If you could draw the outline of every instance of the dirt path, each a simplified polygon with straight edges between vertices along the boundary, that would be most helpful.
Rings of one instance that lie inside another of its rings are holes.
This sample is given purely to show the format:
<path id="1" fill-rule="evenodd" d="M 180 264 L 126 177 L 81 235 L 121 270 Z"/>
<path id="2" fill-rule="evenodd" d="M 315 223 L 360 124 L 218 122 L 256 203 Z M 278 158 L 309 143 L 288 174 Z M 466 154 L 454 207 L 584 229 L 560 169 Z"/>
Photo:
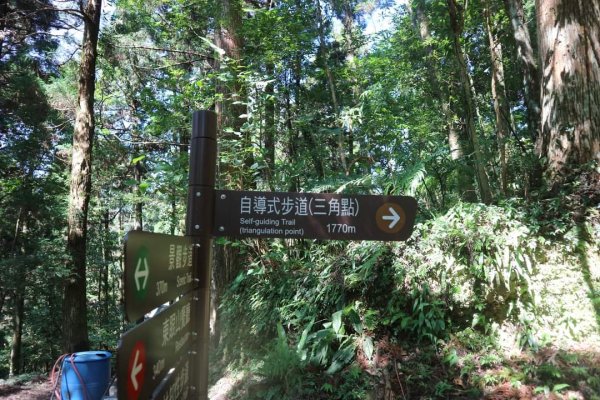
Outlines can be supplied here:
<path id="1" fill-rule="evenodd" d="M 52 392 L 52 388 L 49 378 L 41 377 L 29 382 L 21 385 L 17 384 L 10 384 L 0 381 L 0 398 L 3 399 L 26 400 L 49 400 Z"/>

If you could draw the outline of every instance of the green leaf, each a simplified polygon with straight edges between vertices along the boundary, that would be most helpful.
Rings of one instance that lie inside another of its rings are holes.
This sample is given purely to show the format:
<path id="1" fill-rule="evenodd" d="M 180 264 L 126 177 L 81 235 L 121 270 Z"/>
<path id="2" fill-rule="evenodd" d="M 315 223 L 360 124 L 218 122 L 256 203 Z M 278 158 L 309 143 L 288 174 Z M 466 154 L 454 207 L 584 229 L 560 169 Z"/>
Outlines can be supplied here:
<path id="1" fill-rule="evenodd" d="M 368 336 L 363 339 L 363 350 L 367 359 L 371 359 L 373 354 L 374 348 L 373 342 L 371 337 Z"/>
<path id="2" fill-rule="evenodd" d="M 147 182 L 141 182 L 139 185 L 139 189 L 141 193 L 145 193 L 147 190 L 149 186 L 149 183 Z"/>
<path id="3" fill-rule="evenodd" d="M 137 157 L 136 157 L 132 159 L 131 164 L 135 165 L 146 158 L 146 155 L 142 155 Z"/>
<path id="4" fill-rule="evenodd" d="M 553 386 L 552 391 L 553 392 L 559 392 L 564 389 L 570 386 L 569 384 L 561 383 L 562 384 L 557 384 Z"/>
<path id="5" fill-rule="evenodd" d="M 332 316 L 332 327 L 335 333 L 339 333 L 342 325 L 342 310 L 335 312 Z"/>
<path id="6" fill-rule="evenodd" d="M 305 328 L 302 333 L 300 340 L 298 343 L 297 347 L 298 351 L 304 350 L 303 349 L 306 343 L 308 335 L 314 323 L 314 318 Z"/>
<path id="7" fill-rule="evenodd" d="M 278 323 L 277 326 L 278 338 L 285 341 L 286 337 L 285 331 L 281 323 Z"/>

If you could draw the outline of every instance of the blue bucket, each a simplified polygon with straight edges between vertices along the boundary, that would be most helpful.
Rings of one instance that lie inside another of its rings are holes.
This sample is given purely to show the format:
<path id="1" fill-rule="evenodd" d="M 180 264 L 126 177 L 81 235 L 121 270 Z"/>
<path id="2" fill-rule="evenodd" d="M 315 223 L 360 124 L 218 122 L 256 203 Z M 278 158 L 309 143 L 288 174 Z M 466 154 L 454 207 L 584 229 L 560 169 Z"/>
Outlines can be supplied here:
<path id="1" fill-rule="evenodd" d="M 61 398 L 64 400 L 101 400 L 110 382 L 110 365 L 111 353 L 106 351 L 87 351 L 75 353 L 66 357 L 63 362 L 61 384 Z"/>

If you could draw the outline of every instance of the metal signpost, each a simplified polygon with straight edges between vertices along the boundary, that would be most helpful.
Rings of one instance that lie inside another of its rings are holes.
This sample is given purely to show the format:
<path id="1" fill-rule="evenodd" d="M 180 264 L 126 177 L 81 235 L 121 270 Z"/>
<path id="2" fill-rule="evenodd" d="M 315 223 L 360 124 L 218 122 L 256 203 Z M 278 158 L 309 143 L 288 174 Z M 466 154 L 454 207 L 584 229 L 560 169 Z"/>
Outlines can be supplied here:
<path id="1" fill-rule="evenodd" d="M 301 238 L 347 240 L 372 240 L 391 241 L 408 239 L 412 233 L 417 209 L 415 198 L 400 196 L 377 196 L 319 193 L 265 192 L 215 190 L 215 179 L 217 148 L 216 133 L 216 115 L 209 111 L 200 111 L 193 114 L 186 226 L 186 237 L 130 231 L 125 240 L 125 308 L 128 321 L 136 320 L 155 308 L 180 296 L 179 300 L 123 335 L 117 350 L 118 397 L 123 400 L 154 399 L 158 400 L 191 399 L 208 399 L 209 308 L 212 255 L 212 238 L 216 236 L 278 238 Z"/>

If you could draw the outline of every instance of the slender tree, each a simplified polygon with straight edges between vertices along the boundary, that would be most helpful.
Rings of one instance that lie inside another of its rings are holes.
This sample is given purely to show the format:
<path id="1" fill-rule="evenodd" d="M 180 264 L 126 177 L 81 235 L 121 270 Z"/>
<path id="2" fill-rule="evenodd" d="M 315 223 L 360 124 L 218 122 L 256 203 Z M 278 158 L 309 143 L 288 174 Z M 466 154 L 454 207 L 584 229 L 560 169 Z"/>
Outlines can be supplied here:
<path id="1" fill-rule="evenodd" d="M 435 63 L 429 62 L 427 67 L 427 71 L 433 97 L 440 103 L 440 108 L 446 123 L 448 146 L 452 160 L 457 161 L 458 175 L 458 191 L 462 200 L 474 203 L 477 199 L 474 184 L 475 177 L 472 169 L 465 158 L 464 141 L 460 139 L 460 134 L 454 121 L 454 115 L 450 103 L 450 96 L 449 91 L 443 90 Z M 429 19 L 425 11 L 425 5 L 424 0 L 414 0 L 410 9 L 412 13 L 414 26 L 421 40 L 425 46 L 425 57 L 432 59 L 434 49 L 431 45 L 433 38 L 431 32 Z"/>
<path id="2" fill-rule="evenodd" d="M 484 5 L 485 23 L 488 36 L 492 69 L 491 90 L 493 100 L 496 119 L 496 128 L 498 148 L 499 152 L 501 189 L 504 196 L 508 195 L 508 176 L 507 151 L 507 140 L 513 128 L 513 122 L 509 104 L 507 98 L 505 80 L 503 54 L 503 49 L 502 44 L 498 37 L 498 29 L 496 21 L 492 16 L 494 14 L 490 7 L 490 0 L 484 0 Z"/>
<path id="3" fill-rule="evenodd" d="M 468 70 L 466 58 L 461 42 L 461 37 L 464 26 L 464 11 L 462 6 L 455 0 L 447 0 L 454 52 L 459 71 L 465 110 L 465 128 L 470 141 L 475 159 L 475 166 L 477 181 L 482 202 L 489 203 L 492 201 L 492 195 L 484 164 L 483 155 L 480 146 L 476 123 L 477 114 L 470 75 Z"/>
<path id="4" fill-rule="evenodd" d="M 513 36 L 516 44 L 517 56 L 522 71 L 524 87 L 524 97 L 527 108 L 527 119 L 532 139 L 535 141 L 539 135 L 540 127 L 540 79 L 538 63 L 538 59 L 533 47 L 530 33 L 526 23 L 525 15 L 522 0 L 504 0 L 505 7 L 510 20 Z"/>
<path id="5" fill-rule="evenodd" d="M 79 75 L 79 83 L 75 125 L 73 135 L 69 205 L 68 209 L 67 266 L 70 273 L 65 283 L 63 310 L 63 345 L 65 353 L 86 350 L 89 346 L 87 322 L 86 283 L 86 255 L 88 206 L 90 198 L 92 179 L 91 171 L 92 161 L 92 149 L 94 138 L 94 99 L 98 37 L 100 28 L 101 0 L 88 0 L 85 5 L 81 4 L 83 14 L 84 28 Z"/>

